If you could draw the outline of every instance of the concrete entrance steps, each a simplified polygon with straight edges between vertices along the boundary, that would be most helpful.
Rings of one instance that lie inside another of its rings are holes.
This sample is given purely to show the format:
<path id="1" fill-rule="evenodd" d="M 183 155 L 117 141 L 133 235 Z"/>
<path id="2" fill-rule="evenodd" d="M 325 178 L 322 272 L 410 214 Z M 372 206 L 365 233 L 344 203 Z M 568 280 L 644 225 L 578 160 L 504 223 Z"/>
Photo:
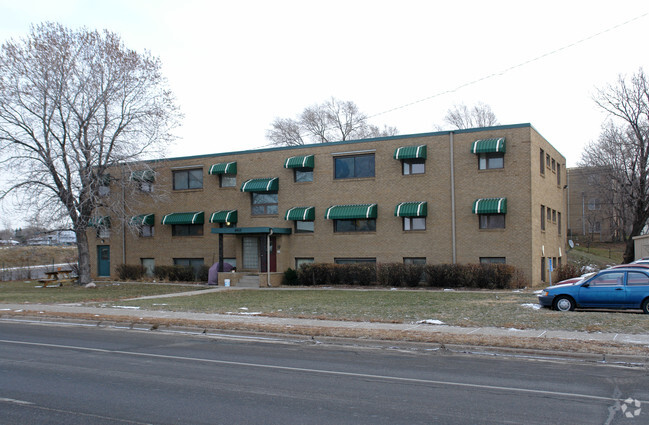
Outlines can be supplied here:
<path id="1" fill-rule="evenodd" d="M 239 288 L 258 288 L 260 287 L 259 276 L 257 275 L 247 275 L 245 276 L 244 276 L 237 282 L 235 286 Z"/>

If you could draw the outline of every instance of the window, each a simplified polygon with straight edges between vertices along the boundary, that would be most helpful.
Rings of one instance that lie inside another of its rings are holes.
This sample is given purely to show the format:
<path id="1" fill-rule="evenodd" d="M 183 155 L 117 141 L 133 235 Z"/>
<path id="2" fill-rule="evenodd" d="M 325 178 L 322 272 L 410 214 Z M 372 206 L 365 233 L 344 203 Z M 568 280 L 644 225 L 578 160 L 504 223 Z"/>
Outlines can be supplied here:
<path id="1" fill-rule="evenodd" d="M 540 218 L 541 216 L 540 222 L 541 226 L 541 230 L 544 231 L 546 227 L 545 224 L 545 206 L 543 205 L 541 205 L 541 211 Z"/>
<path id="2" fill-rule="evenodd" d="M 234 174 L 221 174 L 219 175 L 220 187 L 224 188 L 227 187 L 236 187 L 236 175 Z"/>
<path id="3" fill-rule="evenodd" d="M 310 264 L 314 263 L 314 258 L 295 258 L 295 268 L 297 269 L 304 264 Z"/>
<path id="4" fill-rule="evenodd" d="M 142 182 L 138 182 L 138 189 L 143 192 L 153 192 L 153 184 L 152 182 L 144 181 L 140 181 Z"/>
<path id="5" fill-rule="evenodd" d="M 422 230 L 426 230 L 426 217 L 403 217 L 403 231 Z"/>
<path id="6" fill-rule="evenodd" d="M 551 163 L 551 167 L 553 172 L 556 172 L 556 162 L 554 158 L 552 158 Z"/>
<path id="7" fill-rule="evenodd" d="M 560 186 L 561 184 L 561 167 L 559 163 L 557 163 L 557 185 Z"/>
<path id="8" fill-rule="evenodd" d="M 141 265 L 145 271 L 145 275 L 150 277 L 154 275 L 155 264 L 155 260 L 152 258 L 141 258 Z"/>
<path id="9" fill-rule="evenodd" d="M 480 170 L 489 169 L 500 169 L 504 168 L 504 153 L 483 153 L 478 155 L 479 167 Z"/>
<path id="10" fill-rule="evenodd" d="M 298 233 L 313 233 L 314 231 L 314 221 L 305 221 L 295 220 L 295 232 Z"/>
<path id="11" fill-rule="evenodd" d="M 600 203 L 599 199 L 590 199 L 588 203 L 588 208 L 590 211 L 599 210 L 600 208 Z"/>
<path id="12" fill-rule="evenodd" d="M 311 168 L 295 168 L 294 171 L 294 181 L 297 182 L 312 182 L 313 180 L 313 169 Z"/>
<path id="13" fill-rule="evenodd" d="M 550 155 L 548 154 L 546 154 L 546 164 L 547 168 L 550 168 L 551 166 L 550 159 Z"/>
<path id="14" fill-rule="evenodd" d="M 426 263 L 426 258 L 424 257 L 404 257 L 403 259 L 403 263 L 407 265 L 425 265 Z"/>
<path id="15" fill-rule="evenodd" d="M 545 154 L 543 149 L 540 149 L 540 173 L 543 174 L 545 173 Z"/>
<path id="16" fill-rule="evenodd" d="M 194 272 L 194 278 L 196 279 L 198 275 L 200 270 L 204 264 L 204 258 L 174 258 L 173 261 L 175 266 L 180 266 L 191 267 Z"/>
<path id="17" fill-rule="evenodd" d="M 541 280 L 542 282 L 546 282 L 546 262 L 545 257 L 542 257 L 541 260 Z"/>
<path id="18" fill-rule="evenodd" d="M 374 154 L 363 154 L 365 155 L 343 156 L 334 158 L 334 175 L 335 179 L 362 178 L 375 177 L 375 159 Z"/>
<path id="19" fill-rule="evenodd" d="M 376 219 L 334 219 L 334 232 L 376 232 Z"/>
<path id="20" fill-rule="evenodd" d="M 172 227 L 172 236 L 203 236 L 203 224 L 173 224 Z"/>
<path id="21" fill-rule="evenodd" d="M 144 224 L 140 226 L 139 227 L 139 236 L 142 237 L 153 237 L 154 235 L 154 226 L 152 225 L 148 225 Z"/>
<path id="22" fill-rule="evenodd" d="M 624 279 L 624 272 L 612 272 L 601 274 L 589 281 L 589 286 L 594 287 L 617 286 L 623 285 Z"/>
<path id="23" fill-rule="evenodd" d="M 551 210 L 548 206 L 546 209 L 547 213 L 547 221 L 549 221 L 550 222 L 552 218 L 551 214 Z"/>
<path id="24" fill-rule="evenodd" d="M 178 190 L 201 189 L 203 186 L 203 169 L 192 169 L 190 170 L 179 170 L 173 171 L 173 189 Z"/>
<path id="25" fill-rule="evenodd" d="M 97 227 L 97 233 L 96 231 L 97 238 L 104 239 L 110 238 L 110 229 L 109 227 L 101 226 L 99 227 Z"/>
<path id="26" fill-rule="evenodd" d="M 349 264 L 368 263 L 376 263 L 376 258 L 335 258 L 334 260 L 335 264 Z"/>
<path id="27" fill-rule="evenodd" d="M 479 214 L 479 229 L 505 229 L 505 214 Z"/>
<path id="28" fill-rule="evenodd" d="M 274 215 L 278 214 L 278 193 L 252 192 L 252 215 Z"/>
<path id="29" fill-rule="evenodd" d="M 425 159 L 410 159 L 402 161 L 402 171 L 403 175 L 424 174 L 425 172 Z"/>
<path id="30" fill-rule="evenodd" d="M 557 219 L 558 229 L 558 233 L 560 236 L 562 232 L 561 228 L 562 226 L 561 217 L 561 213 L 559 212 L 557 212 Z"/>
<path id="31" fill-rule="evenodd" d="M 480 263 L 483 264 L 506 264 L 506 257 L 480 257 Z"/>
<path id="32" fill-rule="evenodd" d="M 627 286 L 632 286 L 649 285 L 649 276 L 644 273 L 640 272 L 628 272 L 627 277 Z"/>
<path id="33" fill-rule="evenodd" d="M 556 215 L 556 210 L 553 209 L 552 212 L 552 222 L 555 223 L 556 223 L 557 220 L 555 219 L 557 218 Z"/>
<path id="34" fill-rule="evenodd" d="M 601 233 L 601 222 L 597 221 L 598 222 L 590 223 L 589 224 L 589 233 Z"/>

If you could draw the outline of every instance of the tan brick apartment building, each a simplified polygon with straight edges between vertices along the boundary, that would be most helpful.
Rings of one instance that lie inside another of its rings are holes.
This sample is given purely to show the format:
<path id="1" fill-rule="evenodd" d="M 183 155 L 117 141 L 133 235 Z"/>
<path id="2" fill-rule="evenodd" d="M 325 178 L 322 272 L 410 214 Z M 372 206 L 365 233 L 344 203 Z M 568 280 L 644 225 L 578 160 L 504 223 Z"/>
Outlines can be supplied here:
<path id="1" fill-rule="evenodd" d="M 213 154 L 148 162 L 139 170 L 129 171 L 131 180 L 137 182 L 141 190 L 165 191 L 162 202 L 150 203 L 127 217 L 97 218 L 96 222 L 112 228 L 89 229 L 93 276 L 113 276 L 118 264 L 168 265 L 172 264 L 211 265 L 219 259 L 219 245 L 223 245 L 223 257 L 241 272 L 271 272 L 281 272 L 305 262 L 352 262 L 356 261 L 450 263 L 504 262 L 520 268 L 532 285 L 547 280 L 548 259 L 560 264 L 565 253 L 566 220 L 565 159 L 529 124 L 407 135 L 372 139 Z M 136 228 L 137 232 L 127 231 L 124 223 Z"/>

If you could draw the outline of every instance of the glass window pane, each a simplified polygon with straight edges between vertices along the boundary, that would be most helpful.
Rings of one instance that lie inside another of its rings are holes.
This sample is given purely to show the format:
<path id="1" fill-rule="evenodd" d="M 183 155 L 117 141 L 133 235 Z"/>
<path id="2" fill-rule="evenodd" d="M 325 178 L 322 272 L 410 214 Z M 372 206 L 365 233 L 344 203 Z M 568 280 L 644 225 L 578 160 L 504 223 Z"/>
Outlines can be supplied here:
<path id="1" fill-rule="evenodd" d="M 298 182 L 312 182 L 313 180 L 313 171 L 309 169 L 305 170 L 301 170 L 297 169 L 295 171 L 295 181 Z"/>
<path id="2" fill-rule="evenodd" d="M 231 174 L 221 174 L 220 179 L 221 187 L 235 187 L 236 185 L 236 176 Z"/>
<path id="3" fill-rule="evenodd" d="M 635 286 L 638 285 L 649 285 L 649 276 L 643 273 L 639 272 L 628 272 L 627 279 L 627 285 Z"/>
<path id="4" fill-rule="evenodd" d="M 413 218 L 412 219 L 412 230 L 425 230 L 426 228 L 426 222 L 424 217 L 415 217 Z"/>
<path id="5" fill-rule="evenodd" d="M 173 173 L 174 181 L 174 189 L 177 190 L 187 189 L 188 187 L 188 174 L 185 172 L 181 172 L 177 171 Z"/>
<path id="6" fill-rule="evenodd" d="M 200 170 L 190 170 L 188 171 L 189 177 L 189 188 L 191 189 L 195 189 L 202 188 L 203 186 L 203 174 L 202 169 L 198 169 Z"/>
<path id="7" fill-rule="evenodd" d="M 414 174 L 421 174 L 425 173 L 425 162 L 417 162 L 412 164 L 411 165 L 411 173 Z"/>
<path id="8" fill-rule="evenodd" d="M 295 221 L 296 234 L 297 233 L 313 233 L 314 231 L 314 221 Z"/>
<path id="9" fill-rule="evenodd" d="M 355 221 L 356 220 L 334 220 L 334 228 L 335 232 L 352 232 L 356 230 Z"/>
<path id="10" fill-rule="evenodd" d="M 374 155 L 364 155 L 362 156 L 357 156 L 355 159 L 355 177 L 359 178 L 366 177 L 374 177 L 375 173 L 374 171 L 375 165 Z"/>
<path id="11" fill-rule="evenodd" d="M 504 156 L 500 155 L 496 156 L 493 156 L 488 159 L 488 168 L 491 169 L 496 169 L 503 168 L 504 166 Z"/>
<path id="12" fill-rule="evenodd" d="M 353 177 L 354 165 L 354 157 L 343 157 L 339 158 L 335 158 L 335 178 L 338 179 L 349 178 Z"/>

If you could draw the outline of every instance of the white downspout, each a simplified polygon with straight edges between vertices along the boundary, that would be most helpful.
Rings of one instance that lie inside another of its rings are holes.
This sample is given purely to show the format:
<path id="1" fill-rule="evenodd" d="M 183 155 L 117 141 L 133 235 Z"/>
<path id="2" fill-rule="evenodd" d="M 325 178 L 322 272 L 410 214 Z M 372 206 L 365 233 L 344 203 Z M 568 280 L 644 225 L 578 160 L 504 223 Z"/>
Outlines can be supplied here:
<path id="1" fill-rule="evenodd" d="M 456 250 L 456 222 L 455 199 L 454 169 L 454 134 L 451 130 L 449 139 L 450 149 L 450 169 L 451 191 L 451 204 L 452 236 L 452 263 L 456 264 L 457 259 Z"/>
<path id="2" fill-rule="evenodd" d="M 269 287 L 271 286 L 270 277 L 270 269 L 271 259 L 270 255 L 271 247 L 270 241 L 273 234 L 273 230 L 271 227 L 267 236 L 267 286 Z"/>

